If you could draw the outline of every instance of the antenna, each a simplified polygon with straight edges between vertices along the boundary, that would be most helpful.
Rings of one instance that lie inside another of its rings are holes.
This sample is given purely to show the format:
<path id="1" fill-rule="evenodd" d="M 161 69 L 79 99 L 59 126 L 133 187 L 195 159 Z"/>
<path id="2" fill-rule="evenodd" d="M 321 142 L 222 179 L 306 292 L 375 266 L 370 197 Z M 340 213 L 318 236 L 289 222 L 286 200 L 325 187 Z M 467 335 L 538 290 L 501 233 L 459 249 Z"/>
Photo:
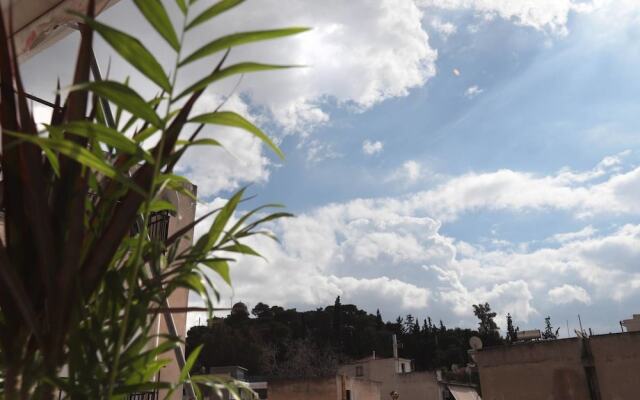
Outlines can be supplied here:
<path id="1" fill-rule="evenodd" d="M 583 326 L 582 326 L 580 314 L 578 314 L 579 325 L 580 327 L 580 331 L 584 333 Z"/>
<path id="2" fill-rule="evenodd" d="M 476 351 L 480 350 L 483 348 L 483 344 L 481 339 L 480 338 L 476 336 L 472 336 L 469 340 L 469 345 L 471 348 L 472 349 Z"/>

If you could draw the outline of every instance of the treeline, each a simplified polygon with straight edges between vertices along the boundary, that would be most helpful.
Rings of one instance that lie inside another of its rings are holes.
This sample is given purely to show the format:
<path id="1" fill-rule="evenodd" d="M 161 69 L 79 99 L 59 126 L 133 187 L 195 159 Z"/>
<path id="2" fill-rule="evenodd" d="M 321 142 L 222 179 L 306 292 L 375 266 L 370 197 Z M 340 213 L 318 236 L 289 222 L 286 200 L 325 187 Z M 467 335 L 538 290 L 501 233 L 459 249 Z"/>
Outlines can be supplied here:
<path id="1" fill-rule="evenodd" d="M 502 338 L 494 321 L 496 314 L 491 311 L 489 304 L 474 305 L 474 312 L 479 320 L 478 330 L 445 327 L 442 321 L 435 322 L 428 318 L 420 321 L 410 314 L 390 322 L 384 322 L 379 311 L 374 315 L 349 304 L 342 304 L 339 296 L 332 306 L 304 312 L 260 303 L 251 310 L 252 317 L 242 303 L 235 305 L 230 315 L 225 318 L 214 318 L 205 326 L 195 326 L 188 331 L 186 342 L 187 353 L 197 346 L 204 345 L 195 369 L 202 370 L 215 366 L 239 365 L 248 369 L 251 375 L 294 377 L 321 376 L 335 372 L 338 364 L 372 355 L 375 350 L 376 357 L 389 357 L 393 356 L 392 335 L 397 335 L 400 357 L 414 359 L 416 370 L 429 370 L 437 368 L 449 367 L 453 364 L 464 366 L 468 361 L 469 338 L 478 335 L 485 345 L 499 345 L 514 338 L 517 330 L 508 320 L 507 338 Z"/>

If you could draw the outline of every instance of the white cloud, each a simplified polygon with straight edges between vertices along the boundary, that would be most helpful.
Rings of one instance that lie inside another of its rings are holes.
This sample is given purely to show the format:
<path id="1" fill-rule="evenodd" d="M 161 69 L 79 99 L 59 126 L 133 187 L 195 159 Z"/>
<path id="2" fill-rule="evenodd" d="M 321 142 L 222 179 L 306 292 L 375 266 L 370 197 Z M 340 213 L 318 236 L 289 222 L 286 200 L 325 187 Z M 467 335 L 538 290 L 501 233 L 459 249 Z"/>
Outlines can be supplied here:
<path id="1" fill-rule="evenodd" d="M 435 17 L 431 19 L 430 26 L 437 32 L 446 40 L 450 36 L 457 32 L 457 27 L 453 23 L 449 22 L 444 22 L 441 18 Z"/>
<path id="2" fill-rule="evenodd" d="M 311 2 L 303 0 L 264 0 L 258 3 L 246 3 L 216 19 L 189 32 L 183 54 L 188 54 L 213 38 L 233 32 L 293 26 L 309 26 L 312 30 L 296 36 L 237 47 L 230 54 L 226 64 L 249 60 L 266 63 L 300 65 L 305 67 L 246 75 L 215 83 L 209 90 L 210 98 L 217 99 L 235 90 L 238 105 L 263 127 L 273 127 L 279 140 L 286 134 L 297 133 L 302 135 L 301 145 L 308 153 L 308 160 L 313 161 L 340 156 L 330 145 L 307 137 L 318 126 L 330 123 L 329 108 L 337 106 L 356 112 L 365 110 L 387 99 L 408 95 L 410 90 L 424 85 L 435 73 L 436 52 L 429 44 L 429 38 L 422 24 L 423 13 L 412 0 L 364 0 Z M 182 165 L 207 195 L 231 189 L 248 182 L 266 182 L 270 168 L 268 157 L 261 150 L 262 145 L 249 137 L 236 136 L 225 130 L 225 143 L 234 156 L 215 150 L 204 155 L 203 149 L 194 150 L 192 159 Z M 100 16 L 105 21 L 142 39 L 168 71 L 174 65 L 174 55 L 130 3 L 122 2 Z M 98 40 L 97 51 L 105 58 L 112 57 L 110 75 L 120 79 L 130 75 L 137 89 L 149 96 L 156 95 L 157 89 L 147 79 L 135 71 L 102 42 Z M 219 55 L 183 68 L 178 78 L 178 86 L 185 87 L 207 74 Z M 203 2 L 195 4 L 191 12 L 194 16 L 207 5 Z"/>
<path id="3" fill-rule="evenodd" d="M 201 132 L 198 138 L 212 138 L 219 141 L 224 147 L 200 146 L 192 146 L 185 154 L 178 166 L 178 171 L 186 175 L 189 179 L 197 184 L 199 196 L 205 198 L 224 190 L 234 190 L 249 182 L 266 182 L 269 177 L 270 160 L 264 153 L 265 149 L 259 139 L 244 130 L 208 125 Z M 232 96 L 224 106 L 222 110 L 232 110 L 240 113 L 250 120 L 255 120 L 257 116 L 252 116 L 246 103 L 237 96 Z M 203 112 L 214 108 L 220 104 L 221 98 L 206 94 L 194 112 Z M 191 133 L 184 131 L 185 137 Z"/>
<path id="4" fill-rule="evenodd" d="M 414 160 L 409 160 L 404 162 L 401 166 L 391 173 L 386 179 L 387 182 L 398 182 L 406 184 L 412 184 L 416 182 L 421 179 L 424 175 L 422 165 L 418 162 Z"/>
<path id="5" fill-rule="evenodd" d="M 371 311 L 378 308 L 391 317 L 409 312 L 419 315 L 427 304 L 433 316 L 455 318 L 470 324 L 473 320 L 471 305 L 488 301 L 501 317 L 510 312 L 517 321 L 526 322 L 564 299 L 586 304 L 590 301 L 624 301 L 640 291 L 640 273 L 636 271 L 640 258 L 640 225 L 628 224 L 604 235 L 590 225 L 578 232 L 560 233 L 552 238 L 553 243 L 542 240 L 532 247 L 518 243 L 501 242 L 501 246 L 489 249 L 449 237 L 441 233 L 441 224 L 471 210 L 505 210 L 515 212 L 523 210 L 563 210 L 581 215 L 586 207 L 593 213 L 615 213 L 622 209 L 609 199 L 603 201 L 587 200 L 632 172 L 624 172 L 618 162 L 607 159 L 596 168 L 605 168 L 603 175 L 591 180 L 568 178 L 566 171 L 544 177 L 534 177 L 529 174 L 500 171 L 452 178 L 431 190 L 403 196 L 372 199 L 356 199 L 343 203 L 328 204 L 271 226 L 281 243 L 262 238 L 255 240 L 254 245 L 268 260 L 243 258 L 233 269 L 232 276 L 236 283 L 234 299 L 254 304 L 259 301 L 285 305 L 311 307 L 330 304 L 338 294 Z M 577 200 L 566 201 L 575 193 L 581 194 Z M 640 210 L 628 206 L 627 210 L 638 214 Z M 582 176 L 590 173 L 577 171 L 571 174 Z"/>
<path id="6" fill-rule="evenodd" d="M 562 243 L 588 238 L 594 235 L 598 231 L 593 226 L 589 225 L 579 231 L 575 232 L 571 232 L 554 234 L 550 239 L 557 242 Z"/>
<path id="7" fill-rule="evenodd" d="M 465 97 L 469 99 L 471 99 L 481 94 L 484 90 L 480 88 L 476 85 L 471 85 L 473 86 L 468 87 L 465 92 Z"/>
<path id="8" fill-rule="evenodd" d="M 362 148 L 364 154 L 369 155 L 373 155 L 382 152 L 383 148 L 383 143 L 380 141 L 375 141 L 373 142 L 369 140 L 365 140 L 363 143 Z"/>
<path id="9" fill-rule="evenodd" d="M 330 118 L 323 106 L 326 99 L 333 99 L 342 105 L 353 106 L 357 109 L 366 109 L 386 99 L 407 95 L 410 89 L 420 87 L 435 74 L 436 51 L 429 46 L 427 34 L 422 26 L 422 13 L 412 0 L 382 0 L 373 2 L 365 0 L 308 2 L 303 0 L 263 0 L 259 5 L 243 6 L 201 29 L 207 31 L 207 37 L 224 32 L 284 26 L 310 26 L 312 31 L 287 39 L 236 48 L 230 58 L 309 65 L 305 68 L 246 76 L 240 88 L 250 96 L 252 103 L 266 108 L 277 122 L 289 132 L 309 132 L 316 125 L 326 123 Z M 198 37 L 194 37 L 197 44 L 202 40 Z"/>
<path id="10" fill-rule="evenodd" d="M 45 128 L 41 124 L 48 124 L 51 122 L 52 110 L 50 107 L 37 103 L 33 103 L 32 108 L 32 114 L 34 119 L 39 129 Z"/>
<path id="11" fill-rule="evenodd" d="M 575 302 L 580 302 L 586 304 L 591 304 L 591 299 L 589 295 L 585 289 L 581 287 L 565 284 L 564 285 L 553 288 L 549 290 L 548 294 L 552 302 L 558 304 L 565 304 Z"/>
<path id="12" fill-rule="evenodd" d="M 385 299 L 385 303 L 394 305 L 396 309 L 416 310 L 427 307 L 430 294 L 429 290 L 394 279 L 383 277 L 371 279 L 357 279 L 349 277 L 341 278 L 331 277 L 341 288 L 342 298 L 347 301 L 352 301 L 357 304 L 363 301 L 370 304 L 374 304 L 382 299 Z"/>
<path id="13" fill-rule="evenodd" d="M 462 10 L 466 9 L 474 11 L 480 17 L 486 20 L 491 20 L 497 16 L 514 22 L 519 25 L 531 27 L 535 29 L 561 35 L 566 35 L 568 18 L 571 13 L 587 12 L 594 9 L 594 2 L 580 2 L 569 0 L 511 0 L 507 1 L 499 0 L 418 0 L 418 4 L 424 7 L 432 7 L 450 10 Z"/>

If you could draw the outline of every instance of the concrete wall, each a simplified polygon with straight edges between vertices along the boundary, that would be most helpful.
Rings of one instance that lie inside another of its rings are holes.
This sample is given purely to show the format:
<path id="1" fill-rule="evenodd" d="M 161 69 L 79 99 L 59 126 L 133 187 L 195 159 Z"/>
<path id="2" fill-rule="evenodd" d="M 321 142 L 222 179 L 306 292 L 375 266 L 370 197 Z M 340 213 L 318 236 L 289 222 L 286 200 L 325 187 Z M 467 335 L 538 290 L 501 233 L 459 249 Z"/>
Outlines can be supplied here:
<path id="1" fill-rule="evenodd" d="M 345 376 L 344 375 L 338 378 L 343 382 L 345 390 L 350 390 L 351 396 L 351 400 L 377 400 L 381 398 L 381 383 L 372 381 L 367 379 Z M 344 398 L 338 396 L 338 399 L 346 399 L 346 395 Z"/>
<path id="2" fill-rule="evenodd" d="M 171 235 L 194 221 L 196 204 L 194 200 L 183 194 L 172 191 L 163 194 L 162 198 L 170 202 L 176 207 L 177 211 L 169 220 L 168 236 L 172 236 Z M 180 370 L 173 351 L 162 355 L 163 358 L 169 358 L 173 361 L 161 370 L 161 380 L 165 381 L 174 382 L 178 381 Z M 171 294 L 169 300 L 170 307 L 188 307 L 188 289 L 178 289 Z M 179 336 L 184 339 L 186 335 L 186 313 L 174 313 L 173 318 Z M 183 250 L 191 245 L 193 241 L 193 228 L 186 236 L 179 246 L 179 251 Z M 164 334 L 169 333 L 165 319 L 161 316 L 157 322 L 157 333 Z M 180 389 L 173 394 L 173 399 L 182 399 L 182 390 Z M 196 186 L 189 188 L 196 194 Z"/>
<path id="3" fill-rule="evenodd" d="M 380 383 L 360 378 L 339 375 L 334 377 L 278 380 L 269 381 L 268 386 L 268 400 L 347 400 L 347 391 L 349 391 L 351 400 L 379 400 L 381 396 L 380 389 Z"/>
<path id="4" fill-rule="evenodd" d="M 594 336 L 590 339 L 596 372 L 603 400 L 615 400 L 640 399 L 640 331 L 621 334 Z"/>
<path id="5" fill-rule="evenodd" d="M 341 366 L 339 373 L 351 376 L 357 376 L 357 368 L 362 367 L 364 378 L 381 383 L 380 391 L 381 395 L 380 399 L 388 400 L 390 392 L 395 391 L 399 393 L 402 400 L 435 400 L 439 399 L 440 393 L 436 377 L 434 372 L 416 372 L 400 373 L 402 363 L 405 363 L 405 370 L 410 372 L 410 360 L 401 358 L 397 359 L 391 358 L 380 358 L 376 359 L 367 359 L 360 362 L 345 365 Z"/>
<path id="6" fill-rule="evenodd" d="M 341 399 L 339 387 L 337 383 L 337 376 L 325 378 L 311 378 L 301 379 L 279 380 L 269 381 L 268 386 L 268 400 L 336 400 Z"/>
<path id="7" fill-rule="evenodd" d="M 483 400 L 577 400 L 590 399 L 585 370 L 582 361 L 582 344 L 578 338 L 524 343 L 485 349 L 475 355 L 479 369 Z M 640 399 L 640 385 L 638 385 L 638 372 L 640 368 L 640 333 L 622 333 L 606 335 L 592 336 L 589 340 L 602 400 L 631 400 Z"/>

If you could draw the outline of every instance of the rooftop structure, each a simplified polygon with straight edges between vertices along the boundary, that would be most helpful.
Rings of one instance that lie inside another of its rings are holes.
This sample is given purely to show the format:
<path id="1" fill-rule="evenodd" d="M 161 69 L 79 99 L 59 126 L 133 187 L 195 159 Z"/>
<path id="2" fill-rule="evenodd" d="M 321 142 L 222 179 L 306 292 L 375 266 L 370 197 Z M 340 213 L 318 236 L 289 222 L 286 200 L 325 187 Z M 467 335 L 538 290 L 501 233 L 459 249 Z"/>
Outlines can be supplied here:
<path id="1" fill-rule="evenodd" d="M 587 336 L 555 340 L 520 342 L 509 345 L 485 348 L 472 354 L 478 366 L 483 399 L 488 400 L 516 399 L 523 400 L 556 399 L 569 400 L 597 400 L 604 399 L 631 400 L 640 398 L 640 389 L 638 385 L 637 372 L 640 368 L 640 332 L 623 333 Z"/>

